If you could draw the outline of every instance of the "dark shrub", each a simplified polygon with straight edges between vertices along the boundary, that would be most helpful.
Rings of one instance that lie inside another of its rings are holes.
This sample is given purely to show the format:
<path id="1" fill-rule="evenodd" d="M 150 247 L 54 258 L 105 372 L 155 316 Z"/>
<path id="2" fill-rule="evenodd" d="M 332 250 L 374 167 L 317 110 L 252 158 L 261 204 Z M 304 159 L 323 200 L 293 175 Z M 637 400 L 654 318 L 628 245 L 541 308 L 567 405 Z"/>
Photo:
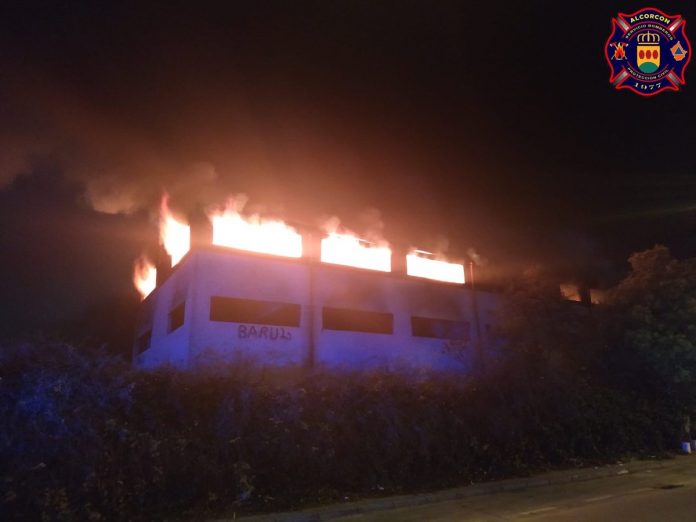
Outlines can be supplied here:
<path id="1" fill-rule="evenodd" d="M 184 374 L 173 371 L 137 372 L 119 360 L 59 343 L 37 342 L 4 347 L 0 355 L 0 465 L 2 469 L 2 508 L 6 519 L 24 520 L 55 519 L 147 520 L 192 515 L 196 517 L 231 509 L 244 511 L 283 508 L 310 502 L 391 491 L 420 490 L 527 473 L 555 466 L 606 461 L 628 453 L 655 452 L 672 446 L 681 421 L 664 406 L 598 386 L 552 378 L 523 379 L 506 368 L 475 381 L 450 378 L 429 379 L 382 374 L 326 374 L 230 367 L 207 373 Z"/>

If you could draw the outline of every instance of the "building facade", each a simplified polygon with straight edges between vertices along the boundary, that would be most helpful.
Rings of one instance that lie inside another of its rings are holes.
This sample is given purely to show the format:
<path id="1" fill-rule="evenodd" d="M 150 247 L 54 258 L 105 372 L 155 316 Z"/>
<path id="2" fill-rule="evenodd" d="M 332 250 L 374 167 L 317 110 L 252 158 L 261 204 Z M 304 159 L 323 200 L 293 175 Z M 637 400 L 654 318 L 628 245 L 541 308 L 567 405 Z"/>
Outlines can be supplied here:
<path id="1" fill-rule="evenodd" d="M 295 259 L 256 254 L 220 247 L 194 247 L 143 302 L 137 326 L 133 355 L 135 365 L 142 368 L 153 368 L 166 365 L 187 369 L 220 361 L 241 362 L 272 366 L 304 366 L 342 370 L 366 370 L 467 372 L 490 343 L 487 334 L 494 319 L 497 297 L 494 293 L 471 289 L 470 285 L 443 283 L 409 276 L 397 269 L 388 273 L 323 263 L 307 258 Z"/>

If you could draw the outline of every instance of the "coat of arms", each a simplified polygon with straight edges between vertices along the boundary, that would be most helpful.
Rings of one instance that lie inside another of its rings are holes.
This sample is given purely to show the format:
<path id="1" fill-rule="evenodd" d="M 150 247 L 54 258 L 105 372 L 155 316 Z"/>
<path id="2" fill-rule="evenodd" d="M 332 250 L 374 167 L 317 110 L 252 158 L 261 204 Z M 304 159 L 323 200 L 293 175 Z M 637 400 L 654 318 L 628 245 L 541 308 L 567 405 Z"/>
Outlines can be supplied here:
<path id="1" fill-rule="evenodd" d="M 644 96 L 651 96 L 666 90 L 679 90 L 685 83 L 684 71 L 690 60 L 691 47 L 685 32 L 685 19 L 680 15 L 668 15 L 655 8 L 645 8 L 631 14 L 619 13 L 612 21 L 612 33 L 605 45 L 605 57 L 611 69 L 610 82 L 617 89 L 628 89 Z"/>

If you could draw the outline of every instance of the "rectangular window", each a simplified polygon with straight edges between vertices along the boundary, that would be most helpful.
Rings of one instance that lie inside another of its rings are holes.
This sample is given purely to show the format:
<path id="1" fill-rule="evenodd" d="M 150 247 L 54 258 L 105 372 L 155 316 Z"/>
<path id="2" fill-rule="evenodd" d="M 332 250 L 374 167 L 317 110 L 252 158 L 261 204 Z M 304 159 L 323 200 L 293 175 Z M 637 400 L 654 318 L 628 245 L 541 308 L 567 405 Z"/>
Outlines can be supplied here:
<path id="1" fill-rule="evenodd" d="M 149 348 L 151 343 L 151 330 L 148 330 L 137 338 L 136 343 L 136 353 L 139 354 L 143 352 Z"/>
<path id="2" fill-rule="evenodd" d="M 177 329 L 183 325 L 185 320 L 185 303 L 181 303 L 181 304 L 174 308 L 169 314 L 168 332 L 171 332 Z"/>
<path id="3" fill-rule="evenodd" d="M 299 304 L 254 300 L 213 296 L 210 301 L 210 321 L 261 324 L 296 327 L 300 325 L 301 308 Z"/>
<path id="4" fill-rule="evenodd" d="M 470 338 L 470 324 L 466 321 L 457 321 L 411 316 L 412 335 L 418 337 L 424 337 L 444 339 L 454 339 L 468 341 Z"/>
<path id="5" fill-rule="evenodd" d="M 393 314 L 388 313 L 336 308 L 324 307 L 322 311 L 322 328 L 330 330 L 352 331 L 372 333 L 393 334 Z"/>

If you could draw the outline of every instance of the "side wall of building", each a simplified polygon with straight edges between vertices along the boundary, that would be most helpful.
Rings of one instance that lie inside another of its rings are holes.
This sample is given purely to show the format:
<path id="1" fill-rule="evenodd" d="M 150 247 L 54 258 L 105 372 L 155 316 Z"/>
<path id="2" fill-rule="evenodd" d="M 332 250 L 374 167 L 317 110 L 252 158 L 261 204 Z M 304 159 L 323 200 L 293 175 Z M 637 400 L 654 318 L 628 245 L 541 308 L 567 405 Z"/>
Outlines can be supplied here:
<path id="1" fill-rule="evenodd" d="M 137 367 L 152 368 L 167 365 L 185 369 L 190 363 L 190 337 L 193 325 L 191 320 L 192 308 L 192 291 L 194 286 L 192 282 L 193 268 L 192 264 L 184 263 L 176 269 L 166 283 L 158 288 L 143 302 L 136 329 L 136 337 L 134 349 L 134 360 Z"/>

